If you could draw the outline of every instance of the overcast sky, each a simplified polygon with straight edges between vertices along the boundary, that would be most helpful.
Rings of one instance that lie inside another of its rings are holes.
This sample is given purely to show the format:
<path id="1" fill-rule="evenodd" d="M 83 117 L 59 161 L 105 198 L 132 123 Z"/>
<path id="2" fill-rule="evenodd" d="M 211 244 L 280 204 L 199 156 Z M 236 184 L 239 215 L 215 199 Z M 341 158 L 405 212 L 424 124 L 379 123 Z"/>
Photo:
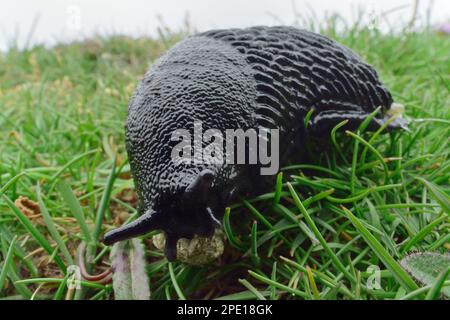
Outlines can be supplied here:
<path id="1" fill-rule="evenodd" d="M 410 20 L 413 12 L 414 0 L 262 0 L 128 0 L 124 1 L 98 0 L 0 0 L 0 51 L 10 46 L 11 41 L 16 40 L 21 48 L 26 44 L 43 43 L 50 45 L 60 41 L 68 41 L 82 37 L 90 36 L 96 33 L 105 34 L 119 33 L 135 36 L 156 34 L 157 27 L 161 25 L 160 16 L 165 25 L 173 29 L 183 28 L 187 16 L 190 23 L 196 30 L 200 31 L 213 28 L 242 27 L 254 25 L 292 24 L 300 17 L 322 20 L 333 13 L 338 13 L 350 22 L 356 21 L 358 8 L 364 8 L 366 14 L 364 19 L 377 21 L 376 18 L 384 14 L 385 18 L 378 20 L 382 29 L 386 30 L 388 25 L 397 26 L 405 23 Z M 450 21 L 450 0 L 420 0 L 418 10 L 418 25 L 426 25 L 427 19 L 433 25 Z"/>

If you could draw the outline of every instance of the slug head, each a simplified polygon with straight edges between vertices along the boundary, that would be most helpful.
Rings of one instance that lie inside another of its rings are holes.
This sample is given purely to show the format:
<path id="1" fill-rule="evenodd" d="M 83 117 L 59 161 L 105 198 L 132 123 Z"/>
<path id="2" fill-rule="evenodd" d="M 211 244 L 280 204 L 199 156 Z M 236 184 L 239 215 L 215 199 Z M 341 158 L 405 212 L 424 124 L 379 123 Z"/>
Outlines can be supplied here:
<path id="1" fill-rule="evenodd" d="M 107 233 L 104 238 L 104 244 L 110 245 L 116 242 L 139 236 L 154 230 L 164 230 L 166 237 L 165 254 L 170 261 L 175 260 L 176 256 L 176 246 L 178 239 L 183 238 L 192 239 L 194 235 L 205 237 L 211 237 L 214 233 L 216 227 L 220 227 L 220 223 L 213 213 L 213 209 L 216 210 L 218 204 L 216 196 L 213 193 L 213 186 L 215 175 L 211 170 L 205 169 L 200 172 L 187 186 L 182 192 L 161 198 L 156 204 L 154 208 L 148 209 L 136 220 L 121 227 Z"/>
<path id="2" fill-rule="evenodd" d="M 173 161 L 172 152 L 179 141 L 173 141 L 173 133 L 181 129 L 188 131 L 191 137 L 195 137 L 195 123 L 201 122 L 204 130 L 215 129 L 223 133 L 228 129 L 255 128 L 254 118 L 256 87 L 251 75 L 252 70 L 242 55 L 232 47 L 225 43 L 204 37 L 192 37 L 178 43 L 154 64 L 139 85 L 129 103 L 128 115 L 125 127 L 126 147 L 136 190 L 139 200 L 139 218 L 131 223 L 105 234 L 105 243 L 109 244 L 143 234 L 153 230 L 163 230 L 166 235 L 166 254 L 169 259 L 174 259 L 176 255 L 176 243 L 179 238 L 191 238 L 195 235 L 208 237 L 212 236 L 221 216 L 230 193 L 239 180 L 236 166 L 222 164 L 194 163 L 179 163 Z M 208 143 L 204 141 L 203 147 Z"/>

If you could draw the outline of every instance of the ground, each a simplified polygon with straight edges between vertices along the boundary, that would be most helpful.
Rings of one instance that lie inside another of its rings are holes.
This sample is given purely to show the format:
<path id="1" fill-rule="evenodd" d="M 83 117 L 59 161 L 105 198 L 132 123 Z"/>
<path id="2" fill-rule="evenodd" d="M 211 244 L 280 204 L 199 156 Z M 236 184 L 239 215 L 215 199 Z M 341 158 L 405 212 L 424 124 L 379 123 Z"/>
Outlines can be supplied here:
<path id="1" fill-rule="evenodd" d="M 233 204 L 224 221 L 227 243 L 224 255 L 214 264 L 200 267 L 167 262 L 162 253 L 153 246 L 150 235 L 143 238 L 152 299 L 202 298 L 259 299 L 359 299 L 424 298 L 426 293 L 400 265 L 400 261 L 411 252 L 430 251 L 445 254 L 450 248 L 449 219 L 450 43 L 450 37 L 428 30 L 384 35 L 370 28 L 352 27 L 337 33 L 332 25 L 319 31 L 350 47 L 376 68 L 395 100 L 406 107 L 405 115 L 410 121 L 410 132 L 387 134 L 335 130 L 319 154 L 305 163 L 284 168 L 271 193 Z M 77 247 L 86 240 L 95 256 L 92 273 L 101 272 L 109 268 L 109 250 L 98 241 L 105 230 L 121 224 L 135 213 L 136 201 L 124 146 L 124 124 L 128 101 L 138 81 L 154 60 L 185 35 L 168 33 L 157 39 L 132 39 L 120 36 L 101 38 L 49 48 L 38 46 L 22 51 L 13 48 L 0 55 L 0 251 L 0 299 L 114 299 L 112 284 L 83 283 L 85 289 L 74 292 L 66 288 L 64 273 L 75 259 Z M 379 269 L 379 281 L 373 285 L 373 271 Z M 314 145 L 304 146 L 314 153 Z"/>

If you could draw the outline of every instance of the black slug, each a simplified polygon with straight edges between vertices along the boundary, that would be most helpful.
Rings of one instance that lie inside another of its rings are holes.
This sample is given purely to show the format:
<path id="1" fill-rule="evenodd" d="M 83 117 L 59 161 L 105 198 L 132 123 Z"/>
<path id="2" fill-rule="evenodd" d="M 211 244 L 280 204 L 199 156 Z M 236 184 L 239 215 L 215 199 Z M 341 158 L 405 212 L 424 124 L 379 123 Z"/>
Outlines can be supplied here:
<path id="1" fill-rule="evenodd" d="M 180 163 L 172 160 L 172 151 L 179 141 L 174 141 L 173 134 L 178 128 L 194 132 L 194 122 L 201 122 L 203 131 L 215 129 L 223 133 L 228 129 L 266 128 L 279 130 L 279 165 L 295 158 L 309 135 L 324 136 L 337 124 L 345 119 L 349 120 L 345 128 L 354 129 L 380 105 L 381 110 L 368 126 L 373 131 L 385 122 L 393 104 L 391 94 L 380 82 L 376 71 L 349 49 L 321 35 L 291 27 L 253 27 L 246 29 L 214 30 L 191 36 L 177 44 L 157 61 L 147 73 L 131 98 L 126 126 L 126 147 L 138 197 L 140 217 L 133 222 L 107 233 L 103 242 L 108 245 L 158 229 L 164 231 L 166 236 L 165 256 L 172 261 L 176 256 L 176 243 L 179 238 L 191 238 L 195 235 L 209 237 L 220 224 L 225 207 L 236 195 L 251 194 L 262 190 L 273 181 L 273 175 L 260 175 L 261 164 L 199 163 Z M 388 125 L 389 130 L 405 126 L 403 119 L 397 119 Z M 303 120 L 312 108 L 314 111 L 306 129 Z M 208 141 L 200 141 L 203 147 Z"/>

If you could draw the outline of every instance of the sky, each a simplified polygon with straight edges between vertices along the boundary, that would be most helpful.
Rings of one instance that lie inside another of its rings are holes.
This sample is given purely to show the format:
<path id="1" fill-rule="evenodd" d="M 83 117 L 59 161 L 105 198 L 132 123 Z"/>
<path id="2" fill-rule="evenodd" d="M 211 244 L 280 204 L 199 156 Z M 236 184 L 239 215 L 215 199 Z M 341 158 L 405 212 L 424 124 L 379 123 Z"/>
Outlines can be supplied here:
<path id="1" fill-rule="evenodd" d="M 146 35 L 157 36 L 157 28 L 163 25 L 173 30 L 184 29 L 187 20 L 194 31 L 202 31 L 215 28 L 242 27 L 257 25 L 291 25 L 296 23 L 302 27 L 306 27 L 302 19 L 313 19 L 320 22 L 334 13 L 339 13 L 349 24 L 358 20 L 358 10 L 365 9 L 363 19 L 374 23 L 383 30 L 397 27 L 410 21 L 414 11 L 414 0 L 235 0 L 76 0 L 0 0 L 0 50 L 5 50 L 15 42 L 21 48 L 38 43 L 49 45 L 92 36 L 96 34 L 108 35 L 120 33 L 136 37 Z M 450 21 L 450 0 L 418 0 L 416 26 L 436 25 Z"/>

